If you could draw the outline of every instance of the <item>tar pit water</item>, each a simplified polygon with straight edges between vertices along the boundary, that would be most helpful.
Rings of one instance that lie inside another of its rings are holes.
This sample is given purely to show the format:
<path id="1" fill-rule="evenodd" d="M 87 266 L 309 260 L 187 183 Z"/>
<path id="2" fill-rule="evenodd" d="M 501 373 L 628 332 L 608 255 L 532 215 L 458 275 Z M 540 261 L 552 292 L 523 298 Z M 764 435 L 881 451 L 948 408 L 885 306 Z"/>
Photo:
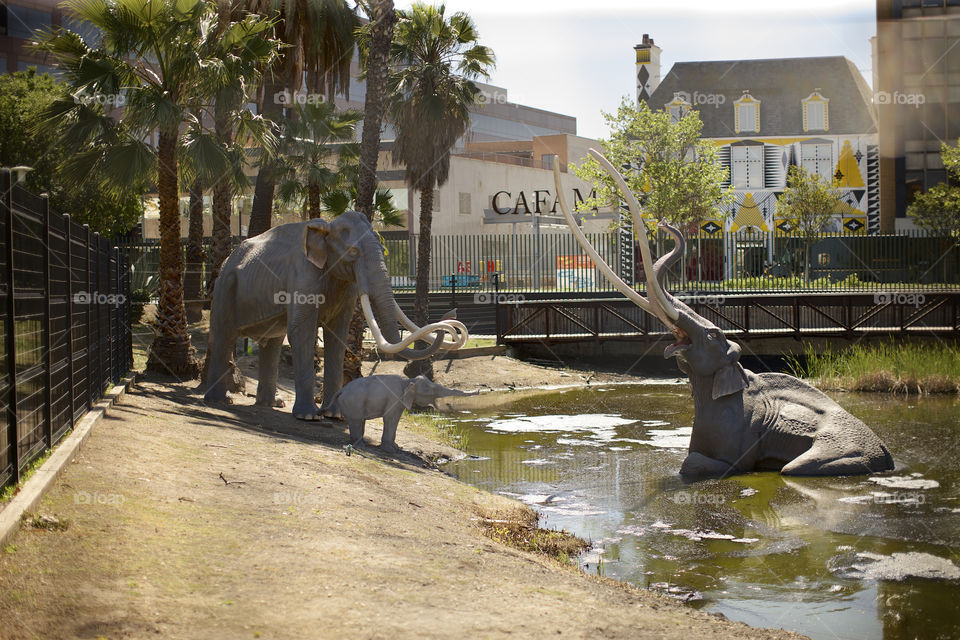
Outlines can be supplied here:
<path id="1" fill-rule="evenodd" d="M 565 529 L 592 541 L 595 547 L 579 558 L 584 570 L 623 580 L 755 626 L 784 628 L 822 639 L 903 638 L 960 638 L 960 400 L 954 397 L 908 398 L 870 394 L 834 394 L 839 404 L 871 426 L 895 455 L 897 471 L 871 476 L 814 478 L 784 477 L 776 473 L 751 473 L 720 479 L 686 481 L 677 474 L 688 445 L 693 419 L 692 402 L 686 385 L 642 385 L 584 388 L 524 398 L 489 412 L 464 412 L 452 418 L 469 442 L 468 456 L 448 464 L 446 469 L 465 482 L 519 499 L 539 510 L 547 527 Z"/>

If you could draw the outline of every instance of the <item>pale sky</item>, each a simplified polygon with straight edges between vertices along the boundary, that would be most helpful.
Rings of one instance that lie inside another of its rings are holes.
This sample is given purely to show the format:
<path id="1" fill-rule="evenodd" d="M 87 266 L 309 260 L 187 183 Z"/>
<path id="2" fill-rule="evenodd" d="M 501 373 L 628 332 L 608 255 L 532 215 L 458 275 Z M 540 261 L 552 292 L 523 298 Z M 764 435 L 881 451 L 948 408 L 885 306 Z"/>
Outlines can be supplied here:
<path id="1" fill-rule="evenodd" d="M 643 0 L 616 0 L 591 3 L 580 0 L 448 0 L 447 14 L 460 10 L 468 12 L 477 24 L 481 42 L 494 50 L 498 63 L 489 83 L 508 89 L 509 101 L 577 117 L 578 135 L 593 138 L 605 137 L 607 130 L 600 111 L 615 111 L 622 95 L 635 96 L 635 67 L 633 46 L 648 32 L 662 50 L 662 78 L 677 61 L 720 60 L 844 55 L 859 68 L 868 84 L 872 84 L 870 37 L 876 34 L 875 0 L 806 0 L 799 2 L 740 0 L 677 0 L 670 2 Z M 396 8 L 410 8 L 411 0 L 395 0 Z"/>

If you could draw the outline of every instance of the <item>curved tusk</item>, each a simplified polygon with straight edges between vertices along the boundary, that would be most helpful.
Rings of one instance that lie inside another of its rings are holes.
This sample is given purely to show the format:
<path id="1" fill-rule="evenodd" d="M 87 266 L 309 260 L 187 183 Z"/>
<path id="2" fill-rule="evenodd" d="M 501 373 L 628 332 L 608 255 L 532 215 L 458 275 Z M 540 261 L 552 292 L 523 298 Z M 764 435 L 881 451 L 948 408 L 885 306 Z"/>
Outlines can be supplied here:
<path id="1" fill-rule="evenodd" d="M 451 341 L 441 341 L 438 346 L 442 349 L 447 350 L 455 350 L 461 348 L 466 341 L 466 328 L 461 324 L 457 322 L 456 324 L 463 328 L 462 334 L 457 326 L 446 323 L 433 323 L 421 328 L 407 336 L 403 341 L 430 340 L 436 340 L 438 335 L 433 332 L 440 330 L 442 339 L 447 332 L 455 338 Z"/>
<path id="2" fill-rule="evenodd" d="M 373 314 L 368 295 L 361 293 L 360 298 L 361 308 L 378 348 L 384 353 L 393 354 L 399 353 L 412 343 L 421 339 L 423 335 L 435 331 L 443 331 L 459 338 L 457 329 L 444 323 L 436 323 L 429 325 L 410 335 L 394 345 L 385 340 Z M 458 344 L 459 340 L 455 340 L 450 344 Z"/>
<path id="3" fill-rule="evenodd" d="M 465 325 L 453 318 L 449 319 L 445 316 L 440 322 L 427 325 L 427 327 L 434 327 L 439 324 L 447 325 L 456 329 L 456 339 L 451 342 L 445 341 L 441 343 L 440 348 L 446 350 L 453 350 L 461 348 L 469 338 L 469 334 Z M 422 329 L 410 320 L 394 300 L 398 321 L 408 330 L 415 333 Z M 428 341 L 435 339 L 435 334 L 427 337 Z"/>
<path id="4" fill-rule="evenodd" d="M 567 206 L 560 181 L 559 163 L 554 162 L 554 169 L 555 186 L 561 210 L 567 223 L 581 247 L 593 261 L 596 266 L 618 291 L 642 309 L 662 319 L 661 315 L 653 304 L 641 295 L 620 278 L 599 255 L 578 226 Z"/>
<path id="5" fill-rule="evenodd" d="M 641 219 L 639 203 L 620 172 L 601 154 L 591 147 L 588 152 L 614 180 L 627 201 L 637 236 L 648 285 L 648 293 L 668 317 L 670 321 L 666 320 L 661 314 L 657 314 L 668 326 L 672 326 L 679 314 L 667 300 L 657 281 L 646 235 L 646 228 Z"/>

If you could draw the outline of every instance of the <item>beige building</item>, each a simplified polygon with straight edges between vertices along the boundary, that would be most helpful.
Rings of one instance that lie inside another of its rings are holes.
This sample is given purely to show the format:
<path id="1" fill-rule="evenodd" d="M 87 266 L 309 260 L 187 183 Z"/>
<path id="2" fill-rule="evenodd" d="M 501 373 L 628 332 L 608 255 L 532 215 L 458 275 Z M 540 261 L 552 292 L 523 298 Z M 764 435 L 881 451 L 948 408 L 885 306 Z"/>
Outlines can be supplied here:
<path id="1" fill-rule="evenodd" d="M 553 162 L 559 162 L 565 199 L 570 207 L 590 196 L 593 186 L 575 176 L 569 169 L 569 164 L 581 162 L 587 155 L 587 148 L 599 146 L 597 141 L 566 135 L 552 135 L 526 141 L 477 143 L 468 144 L 465 151 L 452 157 L 449 181 L 437 190 L 432 229 L 433 235 L 512 234 L 529 234 L 538 226 L 563 224 L 554 183 Z M 585 232 L 600 232 L 608 230 L 613 213 L 603 211 L 593 215 L 583 216 Z M 420 194 L 407 191 L 408 209 L 414 213 L 410 232 L 416 236 Z M 401 184 L 390 181 L 385 186 L 403 188 Z"/>

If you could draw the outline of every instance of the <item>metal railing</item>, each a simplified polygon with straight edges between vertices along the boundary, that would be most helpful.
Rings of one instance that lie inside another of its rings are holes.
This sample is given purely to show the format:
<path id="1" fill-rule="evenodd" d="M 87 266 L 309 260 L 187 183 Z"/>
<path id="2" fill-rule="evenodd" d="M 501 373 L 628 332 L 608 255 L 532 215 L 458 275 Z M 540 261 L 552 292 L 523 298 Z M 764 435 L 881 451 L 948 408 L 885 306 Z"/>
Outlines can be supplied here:
<path id="1" fill-rule="evenodd" d="M 920 231 L 881 236 L 820 233 L 807 242 L 803 237 L 778 232 L 774 233 L 705 233 L 687 235 L 685 255 L 675 263 L 664 277 L 669 290 L 690 293 L 706 291 L 873 291 L 894 288 L 955 288 L 960 286 L 960 249 L 955 238 L 940 237 Z M 612 286 L 581 249 L 570 232 L 552 231 L 539 234 L 433 236 L 430 282 L 431 291 L 491 291 L 579 293 L 614 291 Z M 639 250 L 622 249 L 619 234 L 588 234 L 599 254 L 626 280 L 642 291 L 646 288 Z M 387 240 L 387 263 L 396 290 L 414 289 L 417 236 Z M 655 260 L 673 248 L 673 241 L 660 232 L 649 239 Z"/>
<path id="2" fill-rule="evenodd" d="M 804 238 L 779 231 L 775 233 L 696 233 L 688 235 L 686 253 L 665 275 L 665 283 L 671 291 L 693 294 L 706 291 L 744 292 L 767 291 L 873 291 L 894 288 L 927 289 L 960 287 L 960 251 L 956 239 L 940 237 L 918 231 L 882 236 L 824 233 L 814 236 L 808 246 Z M 429 289 L 436 293 L 518 292 L 555 293 L 569 295 L 615 291 L 613 287 L 582 250 L 569 230 L 549 229 L 540 233 L 445 235 L 433 236 Z M 625 247 L 619 233 L 586 234 L 601 257 L 640 292 L 646 287 L 639 250 Z M 385 240 L 387 266 L 395 292 L 414 291 L 418 235 L 400 238 L 390 237 Z M 131 262 L 133 290 L 153 280 L 158 268 L 159 244 L 154 242 L 120 244 Z M 649 237 L 654 260 L 671 249 L 674 242 L 661 232 Z M 210 267 L 210 239 L 204 240 L 207 259 L 200 281 L 205 283 Z"/>
<path id="3" fill-rule="evenodd" d="M 132 367 L 132 335 L 129 324 L 129 273 L 126 257 L 107 240 L 67 217 L 50 211 L 47 197 L 33 195 L 12 182 L 10 171 L 0 169 L 0 308 L 3 314 L 0 354 L 0 487 L 16 482 L 28 465 L 63 438 L 81 416 Z"/>

